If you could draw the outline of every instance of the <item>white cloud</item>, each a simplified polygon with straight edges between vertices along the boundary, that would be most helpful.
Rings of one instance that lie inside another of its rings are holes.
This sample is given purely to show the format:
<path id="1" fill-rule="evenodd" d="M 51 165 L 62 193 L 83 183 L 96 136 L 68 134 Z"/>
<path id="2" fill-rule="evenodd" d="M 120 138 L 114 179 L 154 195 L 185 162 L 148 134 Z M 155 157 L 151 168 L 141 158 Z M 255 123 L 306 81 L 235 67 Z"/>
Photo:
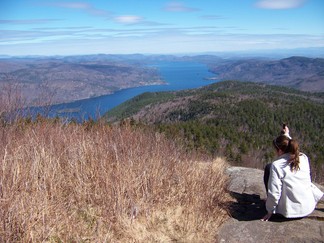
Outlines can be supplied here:
<path id="1" fill-rule="evenodd" d="M 137 24 L 145 20 L 144 19 L 144 18 L 140 16 L 130 15 L 125 15 L 121 16 L 118 16 L 114 18 L 115 21 L 119 23 L 126 24 Z"/>
<path id="2" fill-rule="evenodd" d="M 163 26 L 167 25 L 167 24 L 151 21 L 146 20 L 145 18 L 141 16 L 131 15 L 120 15 L 122 16 L 117 16 L 111 19 L 120 24 L 130 25 L 134 25 L 151 26 Z M 112 18 L 108 18 L 109 20 Z"/>
<path id="3" fill-rule="evenodd" d="M 271 9 L 285 9 L 296 8 L 301 7 L 306 0 L 260 0 L 256 3 L 256 7 L 260 8 Z"/>
<path id="4" fill-rule="evenodd" d="M 174 12 L 188 12 L 199 11 L 199 9 L 195 8 L 188 7 L 186 6 L 182 3 L 178 2 L 171 2 L 169 3 L 168 3 L 164 9 L 165 11 Z"/>

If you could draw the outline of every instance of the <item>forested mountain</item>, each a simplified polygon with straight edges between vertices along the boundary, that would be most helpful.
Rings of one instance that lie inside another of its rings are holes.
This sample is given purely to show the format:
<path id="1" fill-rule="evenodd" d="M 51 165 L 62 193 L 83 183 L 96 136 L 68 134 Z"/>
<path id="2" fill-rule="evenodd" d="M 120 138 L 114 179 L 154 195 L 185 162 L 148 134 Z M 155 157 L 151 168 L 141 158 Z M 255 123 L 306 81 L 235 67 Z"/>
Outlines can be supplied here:
<path id="1" fill-rule="evenodd" d="M 324 93 L 309 93 L 283 87 L 255 83 L 231 81 L 217 83 L 198 89 L 174 92 L 145 93 L 126 102 L 107 113 L 103 118 L 111 122 L 129 119 L 132 124 L 151 124 L 159 131 L 165 133 L 168 137 L 184 142 L 188 149 L 195 149 L 218 155 L 225 155 L 229 161 L 247 166 L 262 168 L 266 162 L 270 162 L 274 155 L 272 141 L 279 133 L 282 123 L 287 123 L 291 129 L 291 135 L 299 141 L 302 149 L 309 156 L 311 160 L 315 176 L 319 177 L 324 165 Z"/>
<path id="2" fill-rule="evenodd" d="M 216 74 L 215 78 L 222 80 L 235 80 L 257 82 L 263 82 L 267 84 L 281 85 L 305 91 L 314 91 L 312 92 L 324 91 L 324 58 L 316 58 L 298 57 L 293 57 L 277 60 L 251 59 L 235 60 L 219 63 L 209 63 L 210 71 Z"/>

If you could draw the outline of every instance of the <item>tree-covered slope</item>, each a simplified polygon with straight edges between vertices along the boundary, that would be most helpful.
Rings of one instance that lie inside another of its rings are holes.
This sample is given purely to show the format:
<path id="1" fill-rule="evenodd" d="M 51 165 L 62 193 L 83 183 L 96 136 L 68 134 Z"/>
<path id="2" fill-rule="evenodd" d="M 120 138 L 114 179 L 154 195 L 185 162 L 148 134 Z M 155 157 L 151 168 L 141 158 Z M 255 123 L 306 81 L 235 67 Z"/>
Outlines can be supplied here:
<path id="1" fill-rule="evenodd" d="M 236 60 L 220 63 L 222 62 L 207 64 L 210 68 L 211 72 L 215 73 L 217 78 L 220 80 L 235 80 L 257 82 L 262 82 L 267 84 L 278 85 L 295 88 L 300 90 L 313 92 L 324 91 L 324 58 L 311 58 L 296 56 L 287 58 L 278 60 L 261 60 L 257 59 L 241 60 Z"/>
<path id="2" fill-rule="evenodd" d="M 270 162 L 274 155 L 271 143 L 280 130 L 282 123 L 287 123 L 291 129 L 291 135 L 300 142 L 302 151 L 306 152 L 310 158 L 315 171 L 321 171 L 324 164 L 324 93 L 308 93 L 277 86 L 270 86 L 262 84 L 231 81 L 226 81 L 203 87 L 204 88 L 174 92 L 146 93 L 132 99 L 107 113 L 104 118 L 110 121 L 116 121 L 128 118 L 142 124 L 153 124 L 160 131 L 172 138 L 184 142 L 188 149 L 196 149 L 205 151 L 209 153 L 225 155 L 228 159 L 234 162 L 255 167 L 262 167 L 265 163 Z"/>

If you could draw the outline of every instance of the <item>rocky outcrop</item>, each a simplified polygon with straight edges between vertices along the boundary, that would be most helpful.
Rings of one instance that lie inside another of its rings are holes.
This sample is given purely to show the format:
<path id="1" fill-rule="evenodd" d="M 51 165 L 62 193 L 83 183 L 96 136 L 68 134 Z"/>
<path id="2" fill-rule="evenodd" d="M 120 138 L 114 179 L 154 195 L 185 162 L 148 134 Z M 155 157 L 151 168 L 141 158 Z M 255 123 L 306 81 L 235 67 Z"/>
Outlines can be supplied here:
<path id="1" fill-rule="evenodd" d="M 324 198 L 319 202 L 315 211 L 306 218 L 290 220 L 283 218 L 276 217 L 267 222 L 259 221 L 266 213 L 264 202 L 266 196 L 263 184 L 263 171 L 257 169 L 238 167 L 230 167 L 227 171 L 230 178 L 229 190 L 234 200 L 230 207 L 231 218 L 220 228 L 218 235 L 217 242 L 231 243 L 238 242 L 244 243 L 257 242 L 324 242 Z M 318 185 L 323 192 L 324 189 L 322 186 Z"/>

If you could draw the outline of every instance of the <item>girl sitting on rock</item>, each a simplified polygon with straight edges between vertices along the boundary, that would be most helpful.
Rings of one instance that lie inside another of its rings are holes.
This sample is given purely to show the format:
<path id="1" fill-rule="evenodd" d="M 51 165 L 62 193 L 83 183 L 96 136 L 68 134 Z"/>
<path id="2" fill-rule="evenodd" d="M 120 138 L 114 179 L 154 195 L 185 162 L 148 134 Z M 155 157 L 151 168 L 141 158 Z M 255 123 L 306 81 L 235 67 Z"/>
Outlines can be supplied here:
<path id="1" fill-rule="evenodd" d="M 299 147 L 297 142 L 289 136 L 289 128 L 285 124 L 282 133 L 282 134 L 273 140 L 273 145 L 278 156 L 276 160 L 269 164 L 265 167 L 264 180 L 267 192 L 266 208 L 268 213 L 260 220 L 264 221 L 268 221 L 273 214 L 278 214 L 288 218 L 300 218 L 308 215 L 312 213 L 317 203 L 322 198 L 323 194 L 311 181 L 309 161 L 307 156 L 299 151 Z"/>

